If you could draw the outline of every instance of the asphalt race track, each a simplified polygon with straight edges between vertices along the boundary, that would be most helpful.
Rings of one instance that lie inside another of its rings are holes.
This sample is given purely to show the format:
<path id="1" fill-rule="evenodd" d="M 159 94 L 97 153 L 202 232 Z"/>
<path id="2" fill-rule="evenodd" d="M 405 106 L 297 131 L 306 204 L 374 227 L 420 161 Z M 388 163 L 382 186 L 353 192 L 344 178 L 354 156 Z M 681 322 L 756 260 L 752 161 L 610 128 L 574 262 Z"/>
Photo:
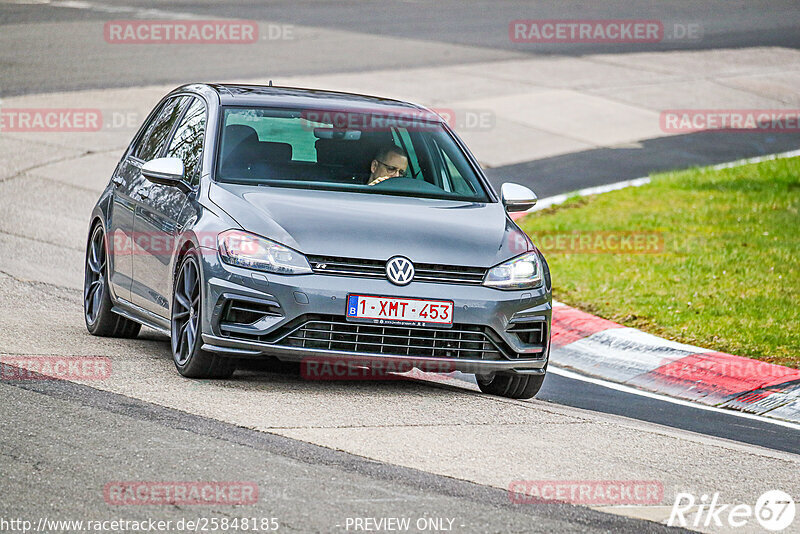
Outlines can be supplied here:
<path id="1" fill-rule="evenodd" d="M 522 47 L 508 41 L 508 25 L 510 20 L 530 18 L 551 19 L 606 18 L 613 19 L 659 19 L 669 23 L 699 24 L 704 29 L 700 40 L 648 44 L 645 50 L 732 48 L 758 46 L 799 47 L 800 43 L 796 6 L 791 0 L 743 2 L 680 0 L 661 7 L 642 0 L 627 0 L 599 5 L 550 1 L 529 2 L 524 0 L 463 2 L 447 0 L 432 3 L 413 1 L 387 3 L 357 0 L 328 2 L 293 0 L 206 2 L 194 0 L 109 0 L 86 2 L 24 0 L 4 3 L 2 23 L 8 27 L 3 36 L 3 96 L 25 93 L 68 89 L 137 86 L 197 79 L 253 78 L 266 75 L 278 77 L 302 73 L 365 71 L 388 67 L 403 68 L 516 58 L 528 55 L 618 53 L 641 49 L 641 44 L 583 44 L 579 47 L 560 44 L 526 45 Z M 119 7 L 161 10 L 150 14 L 190 14 L 201 18 L 224 17 L 294 25 L 298 41 L 307 27 L 317 41 L 291 51 L 291 55 L 234 45 L 207 51 L 201 63 L 187 50 L 154 63 L 151 54 L 110 47 L 94 42 L 83 24 L 126 17 L 132 10 L 114 11 Z M 81 70 L 81 76 L 74 76 L 75 53 L 92 59 L 92 68 Z M 324 38 L 336 39 L 324 47 Z"/>
<path id="2" fill-rule="evenodd" d="M 677 492 L 722 493 L 725 502 L 753 504 L 762 492 L 776 488 L 800 496 L 800 430 L 769 421 L 716 413 L 550 373 L 535 401 L 514 401 L 480 395 L 468 381 L 407 380 L 364 382 L 311 382 L 268 364 L 252 364 L 226 381 L 190 381 L 175 373 L 167 337 L 145 328 L 137 340 L 97 339 L 86 333 L 81 308 L 83 254 L 88 213 L 130 134 L 117 132 L 111 141 L 0 135 L 0 355 L 108 356 L 115 371 L 107 381 L 78 383 L 46 380 L 0 381 L 0 518 L 180 520 L 201 517 L 275 517 L 284 532 L 352 532 L 352 518 L 431 518 L 457 532 L 661 532 Z M 19 0 L 0 4 L 0 99 L 25 98 L 57 92 L 105 95 L 195 81 L 271 78 L 381 76 L 388 68 L 410 73 L 507 61 L 608 59 L 639 52 L 712 54 L 719 49 L 742 49 L 742 56 L 764 47 L 800 50 L 800 9 L 796 2 L 676 1 L 658 8 L 649 2 L 623 1 L 596 6 L 587 2 L 325 1 L 158 1 L 110 0 L 81 2 Z M 733 160 L 800 148 L 800 133 L 700 133 L 646 137 L 608 147 L 575 142 L 576 149 L 486 167 L 492 182 L 517 181 L 533 187 L 542 197 L 646 175 L 650 172 Z M 292 27 L 293 40 L 204 47 L 108 45 L 102 38 L 104 20 L 181 17 L 254 19 L 266 27 Z M 702 40 L 639 44 L 516 45 L 508 40 L 509 20 L 531 18 L 639 18 L 702 26 Z M 259 487 L 259 503 L 249 506 L 112 506 L 103 495 L 105 484 L 127 480 L 254 481 Z M 510 502 L 506 489 L 513 480 L 611 480 L 654 480 L 664 485 L 664 501 L 653 506 L 625 507 Z M 793 63 L 776 101 L 799 107 L 798 66 Z M 73 178 L 84 172 L 92 177 L 76 185 Z"/>

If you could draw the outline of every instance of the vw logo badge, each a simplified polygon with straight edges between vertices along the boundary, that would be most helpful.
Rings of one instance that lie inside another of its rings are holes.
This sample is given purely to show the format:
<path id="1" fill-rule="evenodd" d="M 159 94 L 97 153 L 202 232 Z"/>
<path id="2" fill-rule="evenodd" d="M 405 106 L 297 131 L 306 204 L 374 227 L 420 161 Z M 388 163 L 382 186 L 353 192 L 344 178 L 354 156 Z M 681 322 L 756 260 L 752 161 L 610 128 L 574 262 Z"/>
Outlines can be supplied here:
<path id="1" fill-rule="evenodd" d="M 411 261 L 404 257 L 400 256 L 395 256 L 387 261 L 385 269 L 387 277 L 393 284 L 402 286 L 408 284 L 413 280 L 415 273 L 414 267 Z"/>

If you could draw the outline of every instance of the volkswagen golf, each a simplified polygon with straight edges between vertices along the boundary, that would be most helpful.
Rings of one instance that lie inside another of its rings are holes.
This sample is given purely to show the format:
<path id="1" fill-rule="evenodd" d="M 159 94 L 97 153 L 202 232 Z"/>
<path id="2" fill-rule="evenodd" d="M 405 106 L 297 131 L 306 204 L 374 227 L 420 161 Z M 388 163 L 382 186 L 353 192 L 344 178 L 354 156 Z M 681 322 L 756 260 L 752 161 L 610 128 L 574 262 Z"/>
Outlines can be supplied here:
<path id="1" fill-rule="evenodd" d="M 428 108 L 400 101 L 338 92 L 267 86 L 192 84 L 173 90 L 153 109 L 123 155 L 91 214 L 85 262 L 84 316 L 91 335 L 135 338 L 143 325 L 169 334 L 175 367 L 182 376 L 193 378 L 228 378 L 244 358 L 274 358 L 290 362 L 335 361 L 365 369 L 456 371 L 474 374 L 482 392 L 514 398 L 531 398 L 541 387 L 548 363 L 552 304 L 550 274 L 545 258 L 508 214 L 529 209 L 537 201 L 534 192 L 523 186 L 506 182 L 496 193 L 477 161 L 444 118 Z"/>

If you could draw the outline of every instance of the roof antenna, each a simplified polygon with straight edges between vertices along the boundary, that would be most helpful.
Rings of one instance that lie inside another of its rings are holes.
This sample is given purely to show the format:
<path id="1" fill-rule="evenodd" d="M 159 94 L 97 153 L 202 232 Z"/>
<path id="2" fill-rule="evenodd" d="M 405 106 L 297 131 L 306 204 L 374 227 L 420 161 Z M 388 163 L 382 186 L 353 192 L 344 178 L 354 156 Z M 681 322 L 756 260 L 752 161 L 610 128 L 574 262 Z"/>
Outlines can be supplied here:
<path id="1" fill-rule="evenodd" d="M 268 86 L 271 87 L 273 86 L 272 80 L 270 78 Z"/>

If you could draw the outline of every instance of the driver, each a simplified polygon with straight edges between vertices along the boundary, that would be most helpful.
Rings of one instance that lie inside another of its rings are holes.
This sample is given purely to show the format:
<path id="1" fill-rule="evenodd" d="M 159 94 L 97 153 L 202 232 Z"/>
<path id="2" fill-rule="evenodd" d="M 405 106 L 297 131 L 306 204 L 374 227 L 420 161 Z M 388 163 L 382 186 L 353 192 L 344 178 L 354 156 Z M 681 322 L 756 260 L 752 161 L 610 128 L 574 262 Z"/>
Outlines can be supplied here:
<path id="1" fill-rule="evenodd" d="M 405 177 L 408 164 L 408 160 L 403 150 L 395 145 L 391 144 L 379 150 L 372 161 L 370 167 L 371 173 L 367 185 L 372 186 L 394 177 Z"/>

